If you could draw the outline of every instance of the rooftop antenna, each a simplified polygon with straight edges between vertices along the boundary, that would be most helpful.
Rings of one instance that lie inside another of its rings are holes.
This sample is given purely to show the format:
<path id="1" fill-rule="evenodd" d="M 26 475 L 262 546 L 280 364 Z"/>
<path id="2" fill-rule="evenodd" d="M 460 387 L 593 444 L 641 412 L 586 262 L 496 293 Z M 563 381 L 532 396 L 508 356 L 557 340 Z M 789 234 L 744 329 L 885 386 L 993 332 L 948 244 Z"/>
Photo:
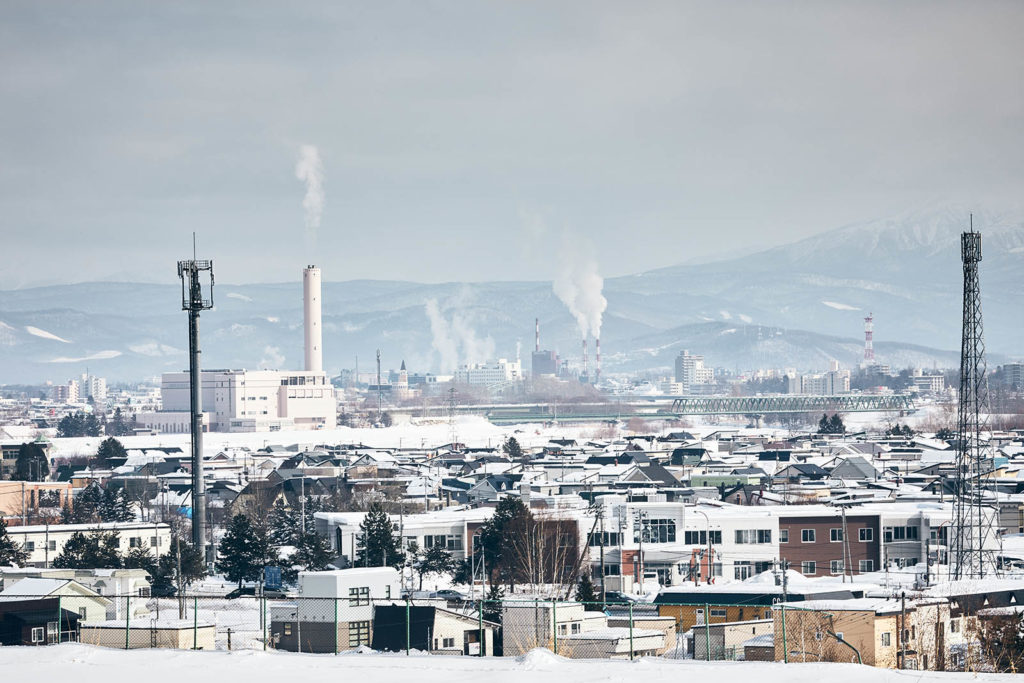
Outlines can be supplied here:
<path id="1" fill-rule="evenodd" d="M 212 309 L 214 277 L 212 260 L 196 260 L 196 237 L 193 231 L 193 260 L 178 261 L 177 268 L 182 285 L 182 309 L 188 312 L 189 345 L 190 417 L 192 484 L 193 489 L 192 532 L 193 545 L 205 561 L 209 561 L 206 534 L 206 497 L 203 473 L 202 438 L 202 404 L 200 362 L 199 319 L 201 311 Z M 204 273 L 208 273 L 208 283 L 204 289 Z"/>

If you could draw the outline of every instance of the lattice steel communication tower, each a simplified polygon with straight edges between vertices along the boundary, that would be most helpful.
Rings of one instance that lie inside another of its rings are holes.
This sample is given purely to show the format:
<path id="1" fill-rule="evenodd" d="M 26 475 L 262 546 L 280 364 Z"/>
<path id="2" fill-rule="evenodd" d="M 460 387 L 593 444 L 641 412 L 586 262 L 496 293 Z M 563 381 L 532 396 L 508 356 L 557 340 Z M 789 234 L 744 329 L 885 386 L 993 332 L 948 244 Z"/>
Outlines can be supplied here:
<path id="1" fill-rule="evenodd" d="M 961 235 L 963 270 L 963 321 L 960 375 L 954 515 L 951 565 L 952 579 L 980 578 L 993 569 L 992 559 L 993 509 L 984 502 L 982 482 L 983 468 L 989 456 L 988 447 L 982 440 L 982 433 L 989 413 L 988 392 L 978 265 L 982 259 L 981 234 L 974 231 L 972 216 L 970 230 Z"/>
<path id="2" fill-rule="evenodd" d="M 182 284 L 182 310 L 188 311 L 190 366 L 190 411 L 191 457 L 193 497 L 192 516 L 192 535 L 193 545 L 205 561 L 209 561 L 206 528 L 206 495 L 203 474 L 202 437 L 203 431 L 199 331 L 199 312 L 213 308 L 213 265 L 211 260 L 195 260 L 195 254 L 193 260 L 178 261 L 178 274 Z M 204 291 L 204 276 L 206 272 L 209 279 Z"/>

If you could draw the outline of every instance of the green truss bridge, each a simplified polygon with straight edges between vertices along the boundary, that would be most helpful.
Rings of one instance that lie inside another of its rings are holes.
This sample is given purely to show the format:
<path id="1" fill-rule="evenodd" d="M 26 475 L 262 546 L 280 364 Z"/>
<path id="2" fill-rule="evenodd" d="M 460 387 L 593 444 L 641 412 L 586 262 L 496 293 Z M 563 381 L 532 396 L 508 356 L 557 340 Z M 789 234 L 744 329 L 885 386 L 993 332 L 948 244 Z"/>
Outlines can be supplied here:
<path id="1" fill-rule="evenodd" d="M 915 407 L 909 395 L 841 395 L 827 396 L 805 395 L 786 395 L 747 397 L 688 397 L 678 398 L 673 401 L 671 412 L 680 415 L 760 415 L 794 413 L 906 412 L 913 411 Z"/>

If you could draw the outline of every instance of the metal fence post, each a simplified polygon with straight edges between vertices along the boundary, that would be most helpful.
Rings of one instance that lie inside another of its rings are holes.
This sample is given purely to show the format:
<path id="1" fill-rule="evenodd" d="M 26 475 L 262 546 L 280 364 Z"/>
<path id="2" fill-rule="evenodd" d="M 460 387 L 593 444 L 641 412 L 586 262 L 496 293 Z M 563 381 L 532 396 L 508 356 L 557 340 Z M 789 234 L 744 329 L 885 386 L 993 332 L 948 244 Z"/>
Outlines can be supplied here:
<path id="1" fill-rule="evenodd" d="M 784 663 L 788 663 L 788 652 L 786 628 L 786 607 L 784 603 L 781 607 L 781 623 L 782 633 L 783 655 L 783 659 Z"/>
<path id="2" fill-rule="evenodd" d="M 483 626 L 483 613 L 484 601 L 482 598 L 478 604 L 479 653 L 478 656 L 482 657 L 485 656 L 485 636 Z"/>
<path id="3" fill-rule="evenodd" d="M 130 595 L 126 594 L 125 599 L 126 624 L 125 633 L 125 650 L 129 649 L 130 639 L 129 641 L 130 633 L 130 616 L 131 612 Z"/>
<path id="4" fill-rule="evenodd" d="M 711 661 L 710 627 L 710 608 L 709 604 L 705 604 L 705 635 L 706 647 L 707 661 Z"/>
<path id="5" fill-rule="evenodd" d="M 193 617 L 194 615 L 193 624 L 193 649 L 198 650 L 198 597 L 194 595 L 193 602 Z"/>
<path id="6" fill-rule="evenodd" d="M 62 596 L 58 595 L 58 609 L 57 632 L 57 641 L 58 645 L 61 641 L 62 625 Z"/>
<path id="7" fill-rule="evenodd" d="M 337 596 L 334 600 L 334 652 L 336 656 L 339 650 L 338 629 L 339 625 L 338 618 L 338 599 Z"/>
<path id="8" fill-rule="evenodd" d="M 406 600 L 405 620 L 406 632 L 406 653 L 408 657 L 410 653 L 411 638 L 410 617 L 411 608 L 410 610 L 410 599 L 407 595 Z"/>
<path id="9" fill-rule="evenodd" d="M 630 600 L 629 605 L 629 631 L 630 655 L 630 660 L 634 660 L 634 633 L 633 604 Z"/>
<path id="10" fill-rule="evenodd" d="M 268 645 L 267 640 L 267 624 L 266 601 L 266 597 L 261 595 L 261 616 L 263 635 L 263 649 L 266 650 Z"/>
<path id="11" fill-rule="evenodd" d="M 552 598 L 551 604 L 552 612 L 552 619 L 553 651 L 556 655 L 558 652 L 558 634 L 557 611 L 557 606 L 556 599 Z"/>

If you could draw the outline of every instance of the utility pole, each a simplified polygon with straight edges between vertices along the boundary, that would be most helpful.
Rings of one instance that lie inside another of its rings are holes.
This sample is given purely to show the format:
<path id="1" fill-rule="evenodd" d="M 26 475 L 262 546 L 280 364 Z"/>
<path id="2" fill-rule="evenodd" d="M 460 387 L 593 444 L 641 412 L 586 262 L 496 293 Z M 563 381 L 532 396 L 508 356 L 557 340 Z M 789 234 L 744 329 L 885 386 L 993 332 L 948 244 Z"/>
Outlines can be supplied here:
<path id="1" fill-rule="evenodd" d="M 200 360 L 199 325 L 200 312 L 213 308 L 213 297 L 212 292 L 214 281 L 212 260 L 195 260 L 195 236 L 193 233 L 194 251 L 193 260 L 178 261 L 178 274 L 182 284 L 182 310 L 188 311 L 190 364 L 190 413 L 193 499 L 192 526 L 193 543 L 205 562 L 210 562 L 206 536 L 206 497 L 203 470 L 202 429 L 202 402 Z M 208 273 L 209 283 L 204 294 L 202 275 Z"/>
<path id="2" fill-rule="evenodd" d="M 378 401 L 377 421 L 379 425 L 382 421 L 382 397 L 381 374 L 381 354 L 380 349 L 377 349 L 376 354 L 376 377 Z"/>

